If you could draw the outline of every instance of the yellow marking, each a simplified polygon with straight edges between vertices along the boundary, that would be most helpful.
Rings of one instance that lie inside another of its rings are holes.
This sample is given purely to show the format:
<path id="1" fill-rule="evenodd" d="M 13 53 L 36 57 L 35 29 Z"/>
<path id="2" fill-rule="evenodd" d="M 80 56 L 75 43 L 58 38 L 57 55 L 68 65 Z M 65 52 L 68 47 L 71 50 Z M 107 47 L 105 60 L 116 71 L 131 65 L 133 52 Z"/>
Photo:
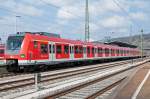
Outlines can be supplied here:
<path id="1" fill-rule="evenodd" d="M 35 41 L 46 42 L 48 43 L 50 41 L 40 40 L 32 40 Z"/>

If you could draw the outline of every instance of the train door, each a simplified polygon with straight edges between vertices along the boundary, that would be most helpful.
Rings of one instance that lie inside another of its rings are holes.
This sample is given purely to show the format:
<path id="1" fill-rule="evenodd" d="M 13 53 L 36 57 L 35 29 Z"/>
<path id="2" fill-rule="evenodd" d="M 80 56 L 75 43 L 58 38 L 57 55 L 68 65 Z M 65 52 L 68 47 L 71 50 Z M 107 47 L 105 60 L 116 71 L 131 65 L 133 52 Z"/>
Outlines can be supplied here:
<path id="1" fill-rule="evenodd" d="M 74 46 L 72 45 L 70 45 L 70 59 L 73 60 L 74 58 Z"/>
<path id="2" fill-rule="evenodd" d="M 56 57 L 55 56 L 55 43 L 53 42 L 49 42 L 49 60 L 54 61 L 55 61 Z"/>
<path id="3" fill-rule="evenodd" d="M 93 48 L 95 49 L 95 58 L 99 57 L 98 56 L 98 48 L 97 47 Z"/>
<path id="4" fill-rule="evenodd" d="M 40 54 L 40 42 L 36 41 L 30 41 L 29 46 L 31 47 L 28 47 L 28 61 L 27 62 L 29 63 L 36 62 L 36 60 L 41 58 L 39 52 Z"/>
<path id="5" fill-rule="evenodd" d="M 87 55 L 87 50 L 86 46 L 83 46 L 83 58 L 86 59 Z"/>

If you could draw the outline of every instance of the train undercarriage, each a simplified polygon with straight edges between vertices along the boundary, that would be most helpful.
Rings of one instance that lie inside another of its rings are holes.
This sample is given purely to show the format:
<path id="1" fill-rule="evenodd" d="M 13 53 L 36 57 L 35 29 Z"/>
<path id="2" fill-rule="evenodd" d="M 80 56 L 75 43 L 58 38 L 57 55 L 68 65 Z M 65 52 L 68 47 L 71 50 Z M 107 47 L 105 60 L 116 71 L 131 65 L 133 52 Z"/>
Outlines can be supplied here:
<path id="1" fill-rule="evenodd" d="M 100 63 L 109 62 L 118 61 L 131 59 L 140 58 L 138 57 L 124 57 L 120 58 L 110 58 L 106 59 L 92 60 L 87 60 L 73 61 L 57 62 L 51 64 L 47 63 L 34 64 L 30 65 L 32 64 L 28 65 L 27 64 L 25 65 L 20 65 L 18 64 L 18 60 L 16 59 L 7 59 L 6 62 L 6 68 L 8 72 L 32 72 L 41 71 L 45 71 L 49 69 L 60 68 L 64 68 L 65 66 L 68 67 L 67 65 L 72 66 L 84 65 Z"/>

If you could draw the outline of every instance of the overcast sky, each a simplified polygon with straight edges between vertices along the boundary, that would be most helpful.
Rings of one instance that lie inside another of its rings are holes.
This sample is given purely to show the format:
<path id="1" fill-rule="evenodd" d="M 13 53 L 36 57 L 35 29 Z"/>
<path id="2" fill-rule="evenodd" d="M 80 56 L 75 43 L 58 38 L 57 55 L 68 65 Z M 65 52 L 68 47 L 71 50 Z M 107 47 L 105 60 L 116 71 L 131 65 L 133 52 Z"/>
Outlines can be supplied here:
<path id="1" fill-rule="evenodd" d="M 20 16 L 22 17 L 18 18 L 17 17 L 18 31 L 42 31 L 60 34 L 64 38 L 74 39 L 78 39 L 82 40 L 84 39 L 85 9 L 85 0 L 0 0 L 0 35 L 3 40 L 6 39 L 9 34 L 15 33 L 16 16 Z M 130 29 L 132 26 L 132 35 L 139 34 L 140 29 L 143 28 L 145 33 L 146 33 L 150 32 L 150 0 L 89 0 L 90 18 L 90 39 L 93 40 L 98 40 L 102 39 L 107 36 L 116 37 L 129 36 L 130 34 L 131 29 Z"/>

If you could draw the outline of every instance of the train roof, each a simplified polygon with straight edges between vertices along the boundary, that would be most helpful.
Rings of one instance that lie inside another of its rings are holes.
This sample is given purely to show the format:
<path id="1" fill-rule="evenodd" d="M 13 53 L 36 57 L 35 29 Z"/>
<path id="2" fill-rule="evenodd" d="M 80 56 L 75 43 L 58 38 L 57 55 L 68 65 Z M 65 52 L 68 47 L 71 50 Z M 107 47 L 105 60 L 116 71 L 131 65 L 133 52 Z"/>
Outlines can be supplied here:
<path id="1" fill-rule="evenodd" d="M 135 50 L 135 47 L 134 49 L 132 48 L 122 47 L 114 45 L 102 44 L 97 44 L 90 42 L 86 42 L 78 40 L 71 40 L 62 38 L 50 37 L 43 35 L 36 35 L 36 36 L 32 34 L 29 33 L 29 35 L 31 35 L 33 39 L 38 40 L 44 40 L 42 41 L 47 40 L 48 40 L 61 43 L 69 43 L 77 45 L 84 45 L 82 44 L 89 46 L 101 46 L 103 49 L 103 47 L 107 48 L 111 48 L 115 49 L 115 48 L 119 49 L 123 49 L 126 50 L 131 49 Z"/>
<path id="2" fill-rule="evenodd" d="M 71 40 L 62 38 L 55 36 L 50 36 L 42 34 L 40 33 L 46 33 L 44 32 L 20 32 L 22 33 L 17 33 L 16 36 L 21 36 L 30 35 L 33 40 L 35 40 L 48 41 L 48 40 L 61 43 L 67 43 L 65 44 L 69 43 L 77 45 L 84 45 L 82 44 L 89 46 L 99 46 L 103 48 L 107 48 L 118 49 L 122 49 L 126 50 L 130 49 L 131 50 L 135 50 L 135 48 L 131 48 L 127 47 L 114 45 L 110 44 L 100 44 L 102 43 L 98 44 L 91 42 L 86 42 L 78 40 Z M 47 32 L 46 34 L 48 34 Z"/>

